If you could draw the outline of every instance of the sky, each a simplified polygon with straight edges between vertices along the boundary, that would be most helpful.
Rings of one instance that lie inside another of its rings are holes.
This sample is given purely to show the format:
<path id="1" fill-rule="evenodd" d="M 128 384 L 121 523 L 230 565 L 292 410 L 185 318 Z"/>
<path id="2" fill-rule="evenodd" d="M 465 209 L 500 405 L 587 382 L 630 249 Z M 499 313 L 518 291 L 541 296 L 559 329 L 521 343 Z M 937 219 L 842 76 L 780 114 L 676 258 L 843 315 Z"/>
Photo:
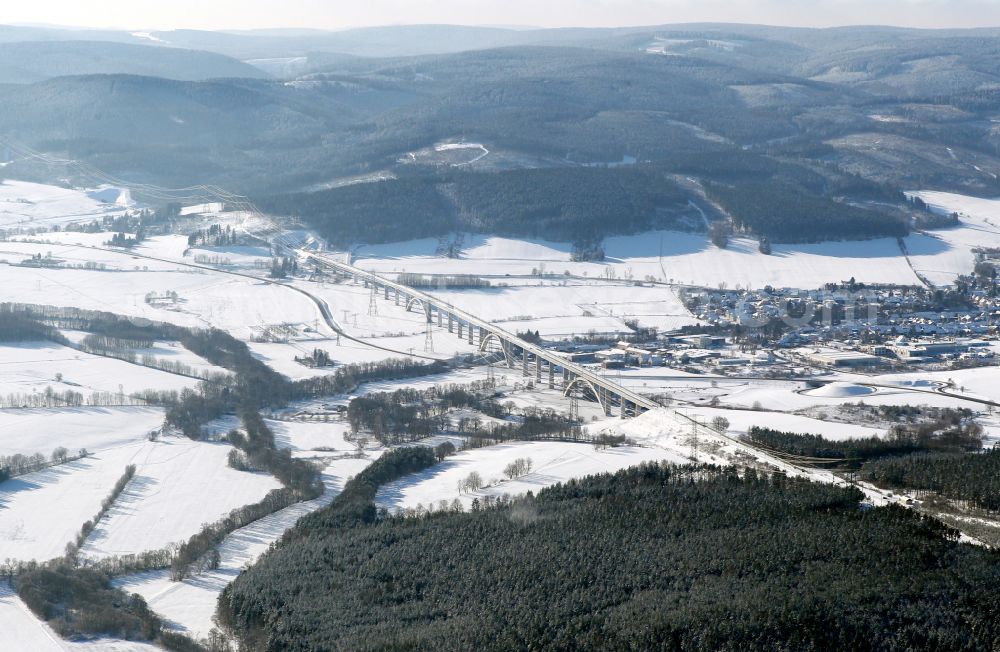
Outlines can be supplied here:
<path id="1" fill-rule="evenodd" d="M 0 0 L 0 24 L 42 24 L 100 28 L 163 30 L 182 28 L 205 29 L 241 29 L 291 27 L 334 29 L 374 25 L 443 23 L 452 24 L 556 27 L 561 26 L 619 26 L 711 21 L 803 26 L 875 24 L 921 27 L 975 27 L 1000 26 L 1000 0 L 360 0 L 115 0 Z"/>

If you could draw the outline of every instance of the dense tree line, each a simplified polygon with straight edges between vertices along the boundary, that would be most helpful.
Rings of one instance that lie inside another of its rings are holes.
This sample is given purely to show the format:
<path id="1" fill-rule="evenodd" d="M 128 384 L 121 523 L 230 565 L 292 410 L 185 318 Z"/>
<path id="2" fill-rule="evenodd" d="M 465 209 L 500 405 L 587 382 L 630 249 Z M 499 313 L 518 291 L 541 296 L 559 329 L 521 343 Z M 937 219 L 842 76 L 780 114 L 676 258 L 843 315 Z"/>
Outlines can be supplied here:
<path id="1" fill-rule="evenodd" d="M 78 453 L 72 454 L 64 447 L 56 447 L 47 459 L 41 452 L 28 455 L 18 453 L 11 455 L 0 455 L 0 482 L 13 477 L 30 473 L 49 467 L 81 459 L 89 455 L 86 449 L 80 449 Z"/>
<path id="2" fill-rule="evenodd" d="M 62 226 L 64 230 L 88 233 L 114 232 L 124 237 L 124 233 L 144 234 L 136 237 L 140 240 L 144 239 L 146 233 L 159 232 L 168 229 L 171 223 L 178 218 L 182 207 L 181 204 L 172 202 L 152 210 L 146 209 L 105 216 L 87 223 L 75 223 Z"/>
<path id="3" fill-rule="evenodd" d="M 58 330 L 35 319 L 31 316 L 19 311 L 11 304 L 0 304 L 0 342 L 49 341 L 63 343 L 67 340 Z"/>
<path id="4" fill-rule="evenodd" d="M 1000 512 L 1000 448 L 993 448 L 986 452 L 970 454 L 940 452 L 905 456 L 899 458 L 874 460 L 866 463 L 860 473 L 861 478 L 879 486 L 900 489 L 911 489 L 936 492 L 948 498 L 965 501 L 978 508 Z"/>
<path id="5" fill-rule="evenodd" d="M 296 356 L 292 359 L 296 362 L 312 368 L 320 368 L 334 366 L 335 363 L 328 352 L 319 348 L 314 348 L 310 355 Z"/>
<path id="6" fill-rule="evenodd" d="M 706 185 L 709 194 L 731 214 L 738 229 L 761 236 L 764 250 L 773 243 L 904 236 L 908 228 L 902 214 L 860 207 L 834 198 L 873 199 L 900 207 L 908 203 L 900 192 L 836 170 L 820 172 L 748 152 L 724 161 L 725 155 L 708 153 L 662 164 L 610 169 L 591 167 L 529 169 L 489 173 L 451 172 L 348 186 L 325 191 L 263 198 L 260 203 L 265 210 L 306 220 L 330 239 L 344 245 L 360 242 L 373 243 L 442 235 L 453 230 L 573 242 L 577 259 L 602 259 L 601 241 L 607 236 L 670 227 L 687 209 L 688 195 L 673 182 L 671 174 L 703 174 L 714 181 Z M 713 242 L 724 247 L 727 233 L 713 234 Z"/>
<path id="7" fill-rule="evenodd" d="M 110 240 L 105 243 L 107 245 L 113 247 L 127 248 L 129 249 L 133 248 L 139 244 L 145 239 L 145 233 L 141 228 L 133 235 L 127 235 L 126 233 L 122 232 L 115 233 Z"/>
<path id="8" fill-rule="evenodd" d="M 241 246 L 259 246 L 268 247 L 268 243 L 247 233 L 240 231 L 229 225 L 213 224 L 208 227 L 194 231 L 188 237 L 188 247 L 218 247 Z"/>
<path id="9" fill-rule="evenodd" d="M 469 174 L 456 176 L 449 188 L 462 224 L 471 231 L 535 237 L 572 242 L 598 242 L 609 234 L 645 231 L 664 223 L 657 220 L 658 209 L 679 209 L 687 204 L 687 196 L 663 174 L 641 168 L 562 168 L 555 169 L 518 170 L 492 174 Z"/>
<path id="10" fill-rule="evenodd" d="M 308 461 L 292 457 L 289 449 L 277 449 L 273 433 L 257 410 L 243 409 L 240 414 L 244 432 L 234 430 L 227 435 L 227 440 L 245 456 L 246 462 L 250 467 L 267 471 L 302 500 L 312 499 L 320 495 L 323 489 L 318 470 Z"/>
<path id="11" fill-rule="evenodd" d="M 865 209 L 806 191 L 794 184 L 780 181 L 746 182 L 733 185 L 713 184 L 708 187 L 711 196 L 723 206 L 732 217 L 736 227 L 767 238 L 771 242 L 812 242 L 833 239 L 862 239 L 880 237 L 901 237 L 907 235 L 908 227 L 899 217 L 878 211 Z"/>
<path id="12" fill-rule="evenodd" d="M 249 650 L 459 650 L 545 649 L 550 650 L 953 650 L 992 649 L 1000 639 L 1000 556 L 995 552 L 956 543 L 958 533 L 898 506 L 859 511 L 859 491 L 728 469 L 647 465 L 618 473 L 572 481 L 511 502 L 502 500 L 461 513 L 448 510 L 407 518 L 379 518 L 373 504 L 350 500 L 352 518 L 332 517 L 348 505 L 335 504 L 303 520 L 275 547 L 227 588 L 220 599 L 218 617 Z"/>
<path id="13" fill-rule="evenodd" d="M 142 561 L 152 565 L 141 567 L 142 571 L 166 565 L 170 567 L 172 581 L 179 581 L 205 570 L 217 568 L 220 562 L 218 547 L 229 534 L 251 523 L 299 502 L 302 498 L 291 490 L 284 488 L 271 491 L 262 499 L 256 503 L 234 509 L 225 517 L 217 521 L 206 525 L 197 533 L 193 535 L 168 556 L 158 555 Z M 126 567 L 131 571 L 136 570 L 135 564 Z"/>
<path id="14" fill-rule="evenodd" d="M 298 263 L 296 258 L 292 257 L 277 257 L 272 260 L 272 264 L 269 276 L 275 279 L 284 279 L 296 273 L 298 269 Z"/>
<path id="15" fill-rule="evenodd" d="M 320 192 L 287 195 L 262 199 L 260 205 L 264 211 L 293 216 L 308 221 L 329 239 L 340 244 L 388 242 L 420 237 L 439 236 L 454 230 L 585 243 L 598 242 L 607 235 L 640 231 L 670 223 L 661 217 L 664 212 L 683 210 L 688 197 L 662 173 L 641 168 L 612 169 L 575 167 L 516 170 L 497 173 L 453 173 L 353 185 Z"/>
<path id="16" fill-rule="evenodd" d="M 161 632 L 161 623 L 140 596 L 127 594 L 111 587 L 107 576 L 97 570 L 77 569 L 64 564 L 41 566 L 20 573 L 16 580 L 18 594 L 32 612 L 51 626 L 63 638 L 81 634 L 112 636 L 128 640 L 154 640 Z"/>
<path id="17" fill-rule="evenodd" d="M 15 577 L 15 587 L 19 596 L 36 616 L 44 621 L 65 639 L 108 637 L 128 640 L 153 642 L 168 650 L 176 652 L 225 652 L 229 649 L 226 643 L 213 635 L 203 644 L 184 635 L 166 630 L 162 619 L 154 613 L 140 595 L 128 593 L 111 585 L 111 576 L 101 570 L 93 568 L 77 568 L 58 560 L 45 564 L 29 563 Z"/>
<path id="18" fill-rule="evenodd" d="M 384 445 L 391 445 L 416 440 L 446 429 L 448 422 L 448 412 L 454 408 L 472 408 L 494 417 L 500 417 L 506 414 L 505 409 L 494 399 L 492 387 L 483 384 L 476 387 L 456 385 L 441 386 L 423 390 L 405 388 L 390 392 L 369 394 L 352 398 L 347 408 L 347 419 L 354 435 L 363 430 L 370 433 Z"/>
<path id="19" fill-rule="evenodd" d="M 364 363 L 353 363 L 339 367 L 335 373 L 300 380 L 292 384 L 295 398 L 309 398 L 335 395 L 351 391 L 366 382 L 407 379 L 444 373 L 448 368 L 448 364 L 443 361 L 420 362 L 407 359 L 391 359 L 378 362 Z"/>
<path id="20" fill-rule="evenodd" d="M 857 468 L 868 460 L 929 451 L 960 451 L 979 450 L 982 446 L 982 436 L 979 428 L 974 424 L 946 429 L 937 428 L 932 425 L 916 425 L 896 424 L 886 437 L 871 437 L 831 440 L 819 435 L 787 432 L 758 426 L 751 427 L 746 437 L 751 444 L 782 453 L 806 458 L 822 458 L 833 461 L 840 460 L 846 467 Z"/>
<path id="21" fill-rule="evenodd" d="M 491 383 L 481 382 L 465 386 L 457 385 L 438 386 L 424 390 L 405 388 L 391 392 L 368 394 L 351 399 L 347 411 L 347 419 L 354 436 L 363 431 L 372 435 L 381 443 L 388 446 L 415 441 L 434 434 L 449 432 L 471 437 L 470 445 L 477 446 L 514 440 L 555 439 L 578 441 L 589 439 L 580 425 L 552 409 L 526 408 L 515 419 L 501 423 L 495 422 L 485 423 L 477 416 L 460 418 L 455 425 L 448 413 L 455 408 L 468 408 L 495 419 L 504 419 L 512 416 L 513 403 L 500 403 Z"/>
<path id="22" fill-rule="evenodd" d="M 413 238 L 443 235 L 458 228 L 453 207 L 438 189 L 434 179 L 416 178 L 404 178 L 387 182 L 356 184 L 326 191 L 262 197 L 257 200 L 259 208 L 268 213 L 290 216 L 306 221 L 332 242 L 342 246 L 360 242 L 372 243 L 389 242 Z"/>
<path id="23" fill-rule="evenodd" d="M 108 513 L 135 475 L 136 469 L 135 465 L 131 464 L 126 466 L 123 473 L 116 482 L 108 496 L 103 499 L 98 513 L 91 519 L 83 524 L 74 542 L 67 544 L 65 557 L 68 563 L 76 564 L 78 560 L 78 552 L 103 517 Z"/>
<path id="24" fill-rule="evenodd" d="M 382 486 L 405 476 L 431 467 L 438 459 L 434 449 L 422 446 L 394 448 L 382 456 L 349 481 L 331 505 L 299 519 L 303 529 L 294 528 L 285 534 L 277 548 L 281 547 L 302 535 L 318 531 L 325 532 L 376 521 L 379 515 L 374 503 L 377 491 Z"/>

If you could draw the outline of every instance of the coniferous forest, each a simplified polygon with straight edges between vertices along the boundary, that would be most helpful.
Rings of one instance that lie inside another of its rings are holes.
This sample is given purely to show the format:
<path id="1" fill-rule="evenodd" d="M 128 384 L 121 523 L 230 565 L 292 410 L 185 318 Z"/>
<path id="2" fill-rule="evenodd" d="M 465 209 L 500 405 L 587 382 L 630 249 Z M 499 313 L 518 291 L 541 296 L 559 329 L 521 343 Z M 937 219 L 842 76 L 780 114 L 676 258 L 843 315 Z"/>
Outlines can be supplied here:
<path id="1" fill-rule="evenodd" d="M 878 485 L 899 489 L 912 489 L 937 492 L 948 498 L 967 501 L 979 508 L 994 511 L 1000 510 L 1000 448 L 994 448 L 982 454 L 968 454 L 939 452 L 907 456 L 899 458 L 876 460 L 866 463 L 860 472 L 863 478 Z"/>
<path id="2" fill-rule="evenodd" d="M 374 484 L 396 476 L 382 470 L 347 490 L 328 508 L 302 521 L 281 543 L 235 581 L 220 598 L 219 618 L 248 649 L 284 650 L 995 650 L 1000 643 L 1000 555 L 957 542 L 957 532 L 903 508 L 862 509 L 859 491 L 721 468 L 646 466 L 551 487 L 533 496 L 412 517 L 392 516 L 374 509 Z"/>

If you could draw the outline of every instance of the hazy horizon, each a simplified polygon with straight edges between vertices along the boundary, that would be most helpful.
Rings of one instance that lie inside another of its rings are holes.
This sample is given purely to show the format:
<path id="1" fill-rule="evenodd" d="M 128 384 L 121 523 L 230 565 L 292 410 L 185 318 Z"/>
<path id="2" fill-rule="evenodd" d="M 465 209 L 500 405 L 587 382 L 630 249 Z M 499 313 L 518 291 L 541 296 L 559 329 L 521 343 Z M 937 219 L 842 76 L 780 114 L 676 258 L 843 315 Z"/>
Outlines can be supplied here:
<path id="1" fill-rule="evenodd" d="M 105 0 L 99 12 L 69 0 L 38 0 L 34 3 L 0 7 L 0 24 L 42 26 L 87 29 L 152 30 L 197 29 L 219 31 L 267 29 L 303 29 L 340 30 L 361 27 L 436 24 L 540 28 L 569 27 L 615 27 L 712 22 L 801 27 L 828 27 L 870 25 L 925 28 L 968 28 L 1000 26 L 1000 1 L 988 0 L 824 0 L 807 3 L 790 0 L 700 0 L 556 0 L 543 4 L 521 0 L 442 0 L 416 6 L 403 0 L 372 0 L 360 6 L 352 3 L 333 7 L 321 0 L 287 0 L 278 8 L 264 0 L 229 1 L 206 3 L 193 0 L 177 0 L 168 5 L 147 0 Z"/>

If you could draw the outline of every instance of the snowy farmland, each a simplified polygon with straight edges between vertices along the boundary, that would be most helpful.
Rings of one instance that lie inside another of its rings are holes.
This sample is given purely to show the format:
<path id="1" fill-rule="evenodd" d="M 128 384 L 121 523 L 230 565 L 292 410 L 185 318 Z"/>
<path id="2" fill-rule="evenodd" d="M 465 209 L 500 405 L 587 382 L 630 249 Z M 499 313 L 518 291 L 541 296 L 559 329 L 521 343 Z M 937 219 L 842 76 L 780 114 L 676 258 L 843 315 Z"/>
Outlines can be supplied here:
<path id="1" fill-rule="evenodd" d="M 320 317 L 317 307 L 306 296 L 276 284 L 206 270 L 186 269 L 182 271 L 106 271 L 9 266 L 1 268 L 5 283 L 1 299 L 12 302 L 35 303 L 42 296 L 48 305 L 67 306 L 108 312 L 191 327 L 216 326 L 244 339 L 264 325 L 289 322 L 312 324 Z M 177 292 L 177 298 L 147 304 L 145 298 L 149 293 L 162 298 L 171 292 Z"/>
<path id="2" fill-rule="evenodd" d="M 160 441 L 146 445 L 134 458 L 137 469 L 135 476 L 106 516 L 102 519 L 81 550 L 82 557 L 93 559 L 159 549 L 184 541 L 206 524 L 219 519 L 235 508 L 258 501 L 270 490 L 279 488 L 280 484 L 271 475 L 234 470 L 227 465 L 226 457 L 232 448 L 227 445 L 208 442 L 198 442 L 176 437 L 164 437 Z"/>
<path id="3" fill-rule="evenodd" d="M 753 426 L 769 428 L 790 432 L 814 434 L 833 440 L 844 440 L 852 438 L 883 437 L 887 432 L 883 429 L 856 424 L 828 421 L 795 414 L 701 407 L 697 408 L 678 408 L 679 412 L 701 423 L 708 424 L 718 416 L 729 420 L 728 432 L 733 435 L 746 434 Z"/>
<path id="4" fill-rule="evenodd" d="M 825 283 L 842 281 L 846 269 L 861 282 L 914 285 L 919 282 L 894 239 L 886 238 L 863 241 L 828 242 L 816 244 L 774 245 L 772 255 L 760 254 L 756 239 L 733 237 L 726 250 L 717 249 L 703 234 L 672 231 L 655 231 L 631 236 L 612 237 L 605 240 L 605 260 L 599 263 L 570 261 L 571 248 L 568 244 L 518 240 L 495 237 L 473 237 L 458 259 L 434 257 L 437 240 L 422 240 L 359 248 L 355 253 L 357 266 L 383 273 L 464 274 L 502 276 L 529 275 L 542 269 L 548 272 L 600 279 L 612 272 L 616 278 L 644 279 L 648 276 L 671 284 L 715 287 L 722 283 L 732 287 L 820 287 Z"/>
<path id="5" fill-rule="evenodd" d="M 927 240 L 920 243 L 924 249 L 910 245 L 911 259 L 916 269 L 933 283 L 941 285 L 953 283 L 957 275 L 971 273 L 974 263 L 973 248 L 1000 248 L 1000 199 L 988 199 L 935 191 L 920 191 L 907 194 L 920 197 L 933 210 L 942 214 L 959 214 L 959 226 L 936 230 L 922 236 L 911 236 L 910 241 L 922 237 Z"/>
<path id="6" fill-rule="evenodd" d="M 47 455 L 57 447 L 64 447 L 73 453 L 84 447 L 92 453 L 142 440 L 149 432 L 159 429 L 163 422 L 164 412 L 163 408 L 143 407 L 75 407 L 69 408 L 0 410 L 0 450 L 4 455 L 41 453 Z"/>
<path id="7" fill-rule="evenodd" d="M 373 271 L 389 273 L 468 274 L 517 277 L 543 271 L 561 275 L 565 273 L 599 279 L 613 273 L 616 278 L 655 279 L 677 285 L 718 286 L 760 288 L 766 286 L 816 288 L 828 283 L 842 281 L 846 269 L 860 282 L 913 285 L 921 283 L 913 269 L 936 285 L 951 284 L 959 274 L 970 274 L 974 263 L 972 249 L 979 247 L 1000 247 L 1000 201 L 934 191 L 917 191 L 909 194 L 921 197 L 935 211 L 960 214 L 961 226 L 911 234 L 904 239 L 912 268 L 894 238 L 809 244 L 775 244 L 771 255 L 760 254 L 755 239 L 734 236 L 724 251 L 713 246 L 703 234 L 672 231 L 657 231 L 629 236 L 608 237 L 604 243 L 605 259 L 602 263 L 573 262 L 569 243 L 467 235 L 459 259 L 436 258 L 437 239 L 427 239 L 359 247 L 354 253 L 358 265 Z"/>
<path id="8" fill-rule="evenodd" d="M 677 453 L 655 448 L 623 447 L 598 450 L 588 444 L 561 442 L 512 442 L 489 447 L 464 450 L 435 466 L 382 487 L 375 498 L 377 504 L 393 511 L 419 506 L 436 508 L 441 500 L 449 502 L 458 499 L 468 507 L 474 499 L 488 496 L 519 495 L 574 478 L 608 472 L 613 472 L 648 461 L 665 461 L 683 463 L 687 461 Z M 529 458 L 532 462 L 531 472 L 515 479 L 507 479 L 503 474 L 505 467 L 518 458 Z M 478 472 L 487 485 L 483 488 L 473 492 L 459 491 L 459 482 L 473 472 Z"/>
<path id="9" fill-rule="evenodd" d="M 94 558 L 158 549 L 186 539 L 204 524 L 218 519 L 232 509 L 258 500 L 279 484 L 270 476 L 233 470 L 225 464 L 229 446 L 168 437 L 156 442 L 144 441 L 144 432 L 138 432 L 138 441 L 96 451 L 89 457 L 14 478 L 0 485 L 0 558 L 48 560 L 63 554 L 66 543 L 71 542 L 84 522 L 97 514 L 101 503 L 129 464 L 137 466 L 136 475 L 110 512 L 101 521 L 83 549 L 83 555 Z"/>
<path id="10" fill-rule="evenodd" d="M 233 581 L 242 569 L 253 561 L 303 516 L 328 504 L 339 494 L 347 480 L 361 471 L 372 462 L 372 458 L 347 458 L 332 462 L 322 473 L 326 491 L 320 498 L 294 505 L 257 521 L 230 534 L 219 547 L 221 559 L 220 567 L 180 582 L 171 582 L 168 571 L 149 571 L 128 576 L 117 581 L 116 585 L 128 591 L 142 595 L 154 611 L 163 616 L 178 630 L 201 637 L 206 636 L 214 626 L 213 619 L 218 598 L 224 588 Z"/>
<path id="11" fill-rule="evenodd" d="M 8 480 L 0 485 L 0 558 L 44 561 L 63 555 L 66 544 L 74 540 L 83 523 L 97 514 L 102 501 L 109 493 L 128 465 L 144 458 L 153 447 L 144 441 L 98 452 L 90 457 Z"/>
<path id="12" fill-rule="evenodd" d="M 0 185 L 0 228 L 21 227 L 49 227 L 80 222 L 89 222 L 102 215 L 120 213 L 132 203 L 126 192 L 116 188 L 105 187 L 89 191 L 63 188 L 55 186 L 5 179 Z"/>
<path id="13" fill-rule="evenodd" d="M 36 393 L 43 393 L 50 387 L 57 392 L 71 390 L 84 394 L 85 399 L 92 392 L 120 393 L 128 394 L 148 389 L 179 390 L 197 385 L 197 380 L 118 360 L 94 355 L 49 342 L 30 342 L 28 343 L 0 345 L 0 396 L 29 396 Z"/>

